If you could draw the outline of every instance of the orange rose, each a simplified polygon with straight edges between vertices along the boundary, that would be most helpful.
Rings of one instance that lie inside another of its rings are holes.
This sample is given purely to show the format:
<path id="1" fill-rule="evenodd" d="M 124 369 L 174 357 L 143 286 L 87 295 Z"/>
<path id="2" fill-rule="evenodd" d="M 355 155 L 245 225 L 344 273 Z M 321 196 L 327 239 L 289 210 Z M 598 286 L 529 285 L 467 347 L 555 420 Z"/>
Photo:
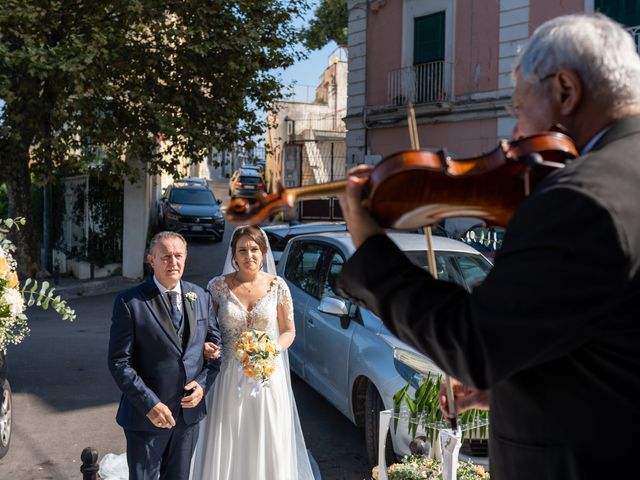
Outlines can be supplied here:
<path id="1" fill-rule="evenodd" d="M 11 270 L 9 266 L 5 257 L 0 255 L 0 277 L 5 279 L 9 281 L 9 288 L 15 288 L 18 284 L 18 277 L 16 272 Z"/>

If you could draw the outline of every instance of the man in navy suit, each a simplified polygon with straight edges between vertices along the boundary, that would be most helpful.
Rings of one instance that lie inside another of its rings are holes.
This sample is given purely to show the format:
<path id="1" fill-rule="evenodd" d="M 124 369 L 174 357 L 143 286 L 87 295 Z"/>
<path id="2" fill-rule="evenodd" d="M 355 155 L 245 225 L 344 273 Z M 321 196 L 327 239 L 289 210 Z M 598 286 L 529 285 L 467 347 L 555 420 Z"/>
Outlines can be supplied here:
<path id="1" fill-rule="evenodd" d="M 147 259 L 154 272 L 145 282 L 119 295 L 115 302 L 109 344 L 109 368 L 117 384 L 123 393 L 116 418 L 119 425 L 123 427 L 127 442 L 127 457 L 130 480 L 187 480 L 189 476 L 190 462 L 198 436 L 199 421 L 207 414 L 203 399 L 219 370 L 219 361 L 204 361 L 203 352 L 205 340 L 219 344 L 220 335 L 213 311 L 209 293 L 197 286 L 181 280 L 187 255 L 186 240 L 175 232 L 160 232 L 151 239 Z"/>

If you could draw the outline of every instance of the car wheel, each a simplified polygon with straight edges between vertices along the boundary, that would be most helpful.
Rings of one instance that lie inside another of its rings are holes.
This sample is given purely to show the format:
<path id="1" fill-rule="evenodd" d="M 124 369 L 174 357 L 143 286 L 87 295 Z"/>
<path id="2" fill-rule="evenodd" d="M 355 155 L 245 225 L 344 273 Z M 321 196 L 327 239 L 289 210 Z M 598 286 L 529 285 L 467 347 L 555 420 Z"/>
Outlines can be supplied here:
<path id="1" fill-rule="evenodd" d="M 371 465 L 378 465 L 379 422 L 379 412 L 385 410 L 383 402 L 377 390 L 373 384 L 368 383 L 365 401 L 365 441 L 368 458 Z M 387 435 L 385 450 L 385 459 L 388 466 L 396 461 L 396 457 L 393 448 L 390 431 Z"/>
<path id="2" fill-rule="evenodd" d="M 2 386 L 2 396 L 0 399 L 0 458 L 2 458 L 8 453 L 11 438 L 12 416 L 12 399 L 10 386 L 8 380 L 5 380 Z"/>

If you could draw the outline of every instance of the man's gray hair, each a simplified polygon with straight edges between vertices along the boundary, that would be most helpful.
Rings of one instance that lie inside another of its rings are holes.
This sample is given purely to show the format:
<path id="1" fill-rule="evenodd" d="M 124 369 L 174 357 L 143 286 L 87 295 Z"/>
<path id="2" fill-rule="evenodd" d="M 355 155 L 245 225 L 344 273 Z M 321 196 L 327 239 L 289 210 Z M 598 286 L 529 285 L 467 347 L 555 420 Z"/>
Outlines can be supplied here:
<path id="1" fill-rule="evenodd" d="M 615 105 L 626 105 L 640 100 L 640 60 L 633 38 L 621 25 L 601 14 L 589 15 L 575 14 L 553 18 L 537 28 L 519 57 L 513 72 L 519 72 L 523 80 L 533 83 L 538 83 L 543 79 L 563 68 L 575 71 L 584 83 L 586 89 L 595 96 L 605 99 Z"/>
<path id="2" fill-rule="evenodd" d="M 176 238 L 182 241 L 185 247 L 185 253 L 187 248 L 187 243 L 184 237 L 180 234 L 176 232 L 168 231 L 161 231 L 153 236 L 149 244 L 148 249 L 148 254 L 154 256 L 154 250 L 157 244 L 162 240 L 167 239 Z"/>

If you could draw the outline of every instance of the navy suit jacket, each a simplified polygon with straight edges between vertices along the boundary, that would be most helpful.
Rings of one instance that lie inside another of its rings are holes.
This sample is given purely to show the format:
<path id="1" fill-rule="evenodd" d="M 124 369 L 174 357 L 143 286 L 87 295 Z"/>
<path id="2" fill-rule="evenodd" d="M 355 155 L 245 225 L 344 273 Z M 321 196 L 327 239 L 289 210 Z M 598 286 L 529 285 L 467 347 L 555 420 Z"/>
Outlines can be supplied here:
<path id="1" fill-rule="evenodd" d="M 185 329 L 183 343 L 179 340 L 170 318 L 167 305 L 150 275 L 145 282 L 119 295 L 114 306 L 110 336 L 108 361 L 110 370 L 118 386 L 123 393 L 116 418 L 119 425 L 128 430 L 153 431 L 157 429 L 145 415 L 159 402 L 166 404 L 176 420 L 180 414 L 187 425 L 196 424 L 207 414 L 204 399 L 194 408 L 182 409 L 180 403 L 185 385 L 195 379 L 207 393 L 219 370 L 220 361 L 204 361 L 203 348 L 205 340 L 220 344 L 220 333 L 215 318 L 209 293 L 196 285 L 183 281 L 181 283 Z M 197 297 L 192 303 L 184 296 L 189 292 L 195 293 Z"/>

